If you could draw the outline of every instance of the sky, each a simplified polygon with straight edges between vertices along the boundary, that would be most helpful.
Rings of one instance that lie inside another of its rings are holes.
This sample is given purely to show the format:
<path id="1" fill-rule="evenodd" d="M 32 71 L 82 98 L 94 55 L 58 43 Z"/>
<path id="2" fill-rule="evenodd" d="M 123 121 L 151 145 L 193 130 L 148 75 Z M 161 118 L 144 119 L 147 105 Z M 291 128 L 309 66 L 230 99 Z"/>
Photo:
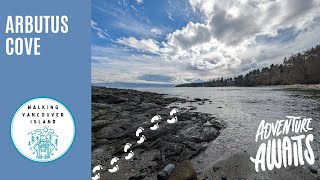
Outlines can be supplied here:
<path id="1" fill-rule="evenodd" d="M 92 83 L 130 83 L 153 84 L 176 84 L 205 81 L 222 77 L 232 77 L 249 72 L 251 70 L 275 64 L 283 63 L 283 58 L 308 49 L 320 43 L 320 0 L 177 0 L 92 0 L 91 35 L 91 57 Z"/>

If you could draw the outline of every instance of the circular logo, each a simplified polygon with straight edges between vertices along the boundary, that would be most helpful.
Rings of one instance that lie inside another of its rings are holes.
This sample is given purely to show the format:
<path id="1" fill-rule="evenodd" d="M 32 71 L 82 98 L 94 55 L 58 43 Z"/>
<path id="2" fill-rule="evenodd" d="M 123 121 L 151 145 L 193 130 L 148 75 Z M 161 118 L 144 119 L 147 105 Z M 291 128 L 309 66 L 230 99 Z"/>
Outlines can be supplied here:
<path id="1" fill-rule="evenodd" d="M 39 162 L 47 162 L 55 160 L 65 154 L 73 142 L 75 131 L 75 126 L 73 118 L 69 110 L 62 103 L 50 98 L 35 98 L 24 103 L 16 112 L 11 123 L 11 137 L 15 146 L 20 153 L 27 158 Z"/>

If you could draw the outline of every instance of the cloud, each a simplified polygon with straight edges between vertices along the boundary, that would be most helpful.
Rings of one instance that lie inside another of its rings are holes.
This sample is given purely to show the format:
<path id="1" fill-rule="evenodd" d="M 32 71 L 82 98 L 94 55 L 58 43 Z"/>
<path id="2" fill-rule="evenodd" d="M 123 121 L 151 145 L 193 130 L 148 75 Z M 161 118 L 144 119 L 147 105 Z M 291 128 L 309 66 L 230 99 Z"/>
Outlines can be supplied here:
<path id="1" fill-rule="evenodd" d="M 149 30 L 153 28 L 154 27 L 150 25 L 149 20 L 148 18 L 142 16 L 137 13 L 134 14 L 136 15 L 132 15 L 128 9 L 121 7 L 113 5 L 106 5 L 104 6 L 93 4 L 92 7 L 95 11 L 98 11 L 108 17 L 112 19 L 112 21 L 108 22 L 108 26 L 110 26 L 118 31 L 120 31 L 126 34 L 131 34 L 137 36 L 146 38 L 147 37 L 151 37 L 155 35 Z M 131 5 L 130 8 L 132 9 Z"/>
<path id="2" fill-rule="evenodd" d="M 136 0 L 137 4 L 143 4 L 144 2 L 144 0 Z"/>
<path id="3" fill-rule="evenodd" d="M 158 44 L 155 40 L 151 39 L 143 39 L 139 40 L 133 37 L 128 37 L 130 38 L 123 38 L 117 39 L 117 41 L 116 42 L 123 45 L 136 49 L 143 52 L 148 52 L 152 53 L 157 54 L 159 53 L 159 49 Z"/>
<path id="4" fill-rule="evenodd" d="M 138 10 L 134 7 L 136 6 L 131 5 L 131 7 L 134 11 L 138 12 Z"/>
<path id="5" fill-rule="evenodd" d="M 96 22 L 92 20 L 91 21 L 91 28 L 95 30 L 96 32 L 96 34 L 99 38 L 104 39 L 109 39 L 106 37 L 110 37 L 110 35 L 103 30 L 99 28 L 97 22 Z"/>
<path id="6" fill-rule="evenodd" d="M 92 45 L 91 49 L 92 55 L 91 57 L 92 61 L 91 65 L 92 77 L 92 83 L 116 82 L 137 83 L 150 83 L 155 82 L 169 84 L 167 83 L 176 84 L 182 82 L 188 82 L 183 79 L 187 78 L 191 79 L 195 76 L 200 76 L 194 72 L 183 71 L 189 67 L 189 63 L 179 63 L 171 62 L 164 60 L 158 56 L 150 55 L 146 55 L 142 53 L 133 53 L 130 49 L 117 47 L 105 47 Z M 164 82 L 165 77 L 172 77 L 172 80 L 169 82 Z"/>
<path id="7" fill-rule="evenodd" d="M 167 11 L 168 18 L 172 21 L 174 21 L 174 19 L 172 17 L 172 13 L 168 12 Z"/>
<path id="8" fill-rule="evenodd" d="M 167 40 L 168 38 L 167 44 L 172 47 L 178 47 L 182 49 L 188 49 L 193 46 L 199 44 L 204 43 L 210 41 L 211 35 L 210 37 L 210 33 L 208 29 L 205 25 L 198 23 L 189 22 L 187 25 L 180 30 L 176 30 L 176 31 L 172 33 L 167 35 Z"/>
<path id="9" fill-rule="evenodd" d="M 157 35 L 161 35 L 162 34 L 160 29 L 156 28 L 153 28 L 149 31 Z"/>
<path id="10" fill-rule="evenodd" d="M 213 7 L 215 3 L 215 1 L 211 1 L 207 0 L 209 1 L 199 0 L 189 0 L 189 3 L 193 11 L 197 11 L 197 10 L 204 14 L 207 18 L 211 15 L 213 11 Z"/>
<path id="11" fill-rule="evenodd" d="M 180 21 L 177 23 L 186 22 L 198 22 L 202 19 L 201 14 L 196 11 L 194 11 L 191 9 L 189 4 L 188 1 L 182 0 L 168 0 L 168 5 L 165 11 L 166 11 L 167 18 L 172 21 L 176 20 Z"/>
<path id="12" fill-rule="evenodd" d="M 291 28 L 295 31 L 309 31 L 309 27 L 312 25 L 319 9 L 319 3 L 309 0 L 302 3 L 300 0 L 268 1 L 257 2 L 251 1 L 209 1 L 189 0 L 191 8 L 195 11 L 200 11 L 208 19 L 203 23 L 199 23 L 189 22 L 186 26 L 171 33 L 166 35 L 166 41 L 161 42 L 157 42 L 150 39 L 146 40 L 142 39 L 138 41 L 134 38 L 130 37 L 131 43 L 127 43 L 128 46 L 144 51 L 157 53 L 163 58 L 168 60 L 189 61 L 191 65 L 197 69 L 206 71 L 211 70 L 215 70 L 225 72 L 220 74 L 225 74 L 237 71 L 238 65 L 249 64 L 253 61 L 260 60 L 258 55 L 250 57 L 243 56 L 248 51 L 260 47 L 256 42 L 256 38 L 260 36 L 271 37 L 277 37 L 280 29 Z M 160 48 L 159 44 L 163 44 Z M 152 43 L 152 48 L 149 47 Z"/>
<path id="13" fill-rule="evenodd" d="M 137 6 L 134 2 L 126 1 L 117 1 L 121 3 L 104 2 L 103 0 L 101 1 L 93 1 L 92 4 L 93 18 L 99 20 L 99 25 L 103 25 L 108 28 L 108 32 L 112 33 L 113 38 L 118 38 L 118 36 L 128 37 L 132 36 L 135 37 L 139 37 L 139 39 L 146 38 L 158 38 L 164 36 L 167 32 L 171 32 L 175 29 L 171 29 L 171 27 L 166 25 L 155 23 L 150 21 L 149 17 L 146 16 L 144 12 L 146 8 L 141 6 Z"/>
<path id="14" fill-rule="evenodd" d="M 236 17 L 228 17 L 227 11 L 226 10 L 219 7 L 215 7 L 215 11 L 214 9 L 215 14 L 211 16 L 211 17 L 207 26 L 211 36 L 221 42 L 232 45 L 237 44 L 242 41 L 251 37 L 254 37 L 257 33 L 261 32 L 260 31 L 258 23 L 253 20 L 255 18 L 253 14 L 246 14 L 240 15 Z"/>
<path id="15" fill-rule="evenodd" d="M 139 34 L 132 31 L 136 26 L 129 26 L 127 20 L 117 22 L 124 24 L 122 30 L 130 29 L 131 35 L 118 38 L 115 41 L 121 50 L 116 57 L 103 50 L 104 55 L 93 59 L 115 68 L 108 74 L 97 66 L 93 70 L 96 78 L 98 73 L 102 73 L 105 80 L 110 80 L 119 76 L 123 81 L 146 82 L 153 79 L 158 81 L 165 77 L 151 76 L 156 75 L 174 77 L 173 83 L 180 83 L 198 80 L 199 76 L 203 80 L 221 77 L 231 77 L 244 73 L 253 69 L 278 63 L 285 57 L 319 44 L 318 32 L 320 31 L 320 0 L 264 0 L 260 1 L 248 0 L 233 1 L 229 0 L 222 1 L 214 0 L 188 0 L 188 6 L 195 14 L 200 13 L 201 17 L 199 21 L 190 21 L 182 27 L 167 34 L 163 31 L 153 26 L 143 26 Z M 171 8 L 165 16 L 172 17 L 174 12 Z M 154 35 L 161 34 L 166 37 L 162 39 Z M 141 35 L 143 31 L 150 36 Z M 173 8 L 178 9 L 178 6 L 169 6 Z M 123 67 L 130 68 L 127 72 Z M 184 8 L 183 12 L 189 12 Z"/>
<path id="16" fill-rule="evenodd" d="M 143 75 L 138 77 L 138 79 L 147 81 L 152 82 L 170 82 L 174 81 L 175 77 L 165 75 L 153 74 L 145 74 Z"/>
<path id="17" fill-rule="evenodd" d="M 194 11 L 201 11 L 207 19 L 207 23 L 203 24 L 209 32 L 208 36 L 216 39 L 222 43 L 229 45 L 237 45 L 242 42 L 250 40 L 261 34 L 273 36 L 278 29 L 292 27 L 296 28 L 298 30 L 305 28 L 317 14 L 317 10 L 319 10 L 319 4 L 311 0 L 303 1 L 298 0 L 268 1 L 231 1 L 227 0 L 225 1 L 193 0 L 189 0 L 190 5 Z M 193 31 L 192 26 L 191 26 L 184 31 Z"/>

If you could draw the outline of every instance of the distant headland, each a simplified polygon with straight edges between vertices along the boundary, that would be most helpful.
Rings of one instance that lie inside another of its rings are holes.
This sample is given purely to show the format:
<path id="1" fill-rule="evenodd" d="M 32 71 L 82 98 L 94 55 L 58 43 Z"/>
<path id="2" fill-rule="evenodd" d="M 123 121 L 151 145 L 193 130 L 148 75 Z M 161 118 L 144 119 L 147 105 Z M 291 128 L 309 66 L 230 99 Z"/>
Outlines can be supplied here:
<path id="1" fill-rule="evenodd" d="M 236 77 L 232 78 L 220 78 L 201 83 L 190 83 L 177 85 L 176 87 L 212 87 L 235 86 L 242 86 L 246 87 L 255 86 L 283 85 L 304 84 L 320 84 L 320 45 L 318 45 L 301 53 L 298 53 L 289 57 L 285 57 L 282 64 L 278 65 L 271 64 L 270 67 L 265 67 L 261 69 L 255 69 L 244 75 L 240 75 Z"/>

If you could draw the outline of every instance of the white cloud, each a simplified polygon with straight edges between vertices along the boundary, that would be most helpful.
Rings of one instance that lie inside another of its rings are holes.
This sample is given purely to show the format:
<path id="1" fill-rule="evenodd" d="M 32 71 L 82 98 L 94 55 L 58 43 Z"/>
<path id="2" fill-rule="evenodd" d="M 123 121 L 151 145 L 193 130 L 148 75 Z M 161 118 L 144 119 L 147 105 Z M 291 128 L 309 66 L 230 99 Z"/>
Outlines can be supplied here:
<path id="1" fill-rule="evenodd" d="M 156 28 L 153 28 L 149 31 L 157 35 L 161 35 L 162 34 L 160 29 Z"/>
<path id="2" fill-rule="evenodd" d="M 176 79 L 170 83 L 177 83 L 186 82 L 185 79 L 191 79 L 195 76 L 199 76 L 199 74 L 194 74 L 197 72 L 183 71 L 190 66 L 186 63 L 178 63 L 166 61 L 160 57 L 156 56 L 141 54 L 133 54 L 131 51 L 124 48 L 114 47 L 110 47 L 92 46 L 92 60 L 93 62 L 91 67 L 92 73 L 92 83 L 115 82 L 140 83 L 151 83 L 140 79 L 139 77 L 146 74 L 156 74 L 173 77 Z"/>
<path id="3" fill-rule="evenodd" d="M 140 51 L 152 53 L 157 54 L 159 53 L 159 48 L 158 44 L 155 40 L 151 39 L 143 39 L 139 40 L 133 37 L 128 37 L 130 38 L 123 38 L 117 39 L 117 42 L 120 44 L 136 49 Z"/>
<path id="4" fill-rule="evenodd" d="M 131 7 L 134 11 L 138 12 L 138 10 L 134 7 L 136 6 L 131 5 Z"/>
<path id="5" fill-rule="evenodd" d="M 203 23 L 199 23 L 189 22 L 186 26 L 167 35 L 166 42 L 158 43 L 151 39 L 143 40 L 145 39 L 137 40 L 131 37 L 131 43 L 122 43 L 134 48 L 148 52 L 157 52 L 163 59 L 177 61 L 188 61 L 194 68 L 205 71 L 213 70 L 220 72 L 215 74 L 227 75 L 233 72 L 239 72 L 239 65 L 252 65 L 253 62 L 261 61 L 258 54 L 253 54 L 247 53 L 263 47 L 255 42 L 255 38 L 260 35 L 267 37 L 275 37 L 279 35 L 278 30 L 289 28 L 294 28 L 296 32 L 301 31 L 304 33 L 315 30 L 310 28 L 312 24 L 315 25 L 314 18 L 318 16 L 319 8 L 319 2 L 308 0 L 303 2 L 298 0 L 268 1 L 254 2 L 256 1 L 233 1 L 189 0 L 191 8 L 195 11 L 200 11 L 208 19 Z M 281 51 L 281 56 L 288 55 L 286 51 Z M 314 45 L 314 43 L 308 43 L 304 48 Z M 162 44 L 161 48 L 158 44 Z M 304 49 L 297 49 L 297 51 Z"/>
<path id="6" fill-rule="evenodd" d="M 98 26 L 97 22 L 96 22 L 92 20 L 91 21 L 91 28 L 95 30 L 96 32 L 96 34 L 99 38 L 104 39 L 109 39 L 106 37 L 110 37 L 110 35 L 100 28 Z"/>
<path id="7" fill-rule="evenodd" d="M 133 16 L 129 11 L 124 8 L 110 5 L 111 6 L 98 6 L 94 4 L 92 6 L 93 9 L 97 10 L 102 13 L 106 16 L 111 16 L 114 20 L 115 21 L 107 22 L 108 26 L 112 26 L 112 28 L 114 28 L 120 31 L 122 31 L 132 35 L 146 38 L 149 37 L 153 37 L 154 35 L 155 34 L 149 31 L 155 26 L 150 26 L 150 20 L 147 18 L 137 13 Z M 131 8 L 135 8 L 137 7 L 132 7 L 128 6 Z"/>
<path id="8" fill-rule="evenodd" d="M 201 11 L 206 17 L 208 17 L 212 14 L 213 10 L 213 9 L 215 2 L 214 0 L 189 0 L 189 3 L 192 9 L 192 10 L 196 11 L 197 10 Z"/>
<path id="9" fill-rule="evenodd" d="M 172 13 L 168 12 L 167 14 L 169 19 L 172 21 L 174 21 L 174 19 L 172 17 Z"/>
<path id="10" fill-rule="evenodd" d="M 237 1 L 227 0 L 223 1 L 213 0 L 189 0 L 189 5 L 192 11 L 202 13 L 204 21 L 199 23 L 190 21 L 185 26 L 166 35 L 166 40 L 159 42 L 150 38 L 142 39 L 133 37 L 123 37 L 116 40 L 117 43 L 129 48 L 138 50 L 141 54 L 134 57 L 127 55 L 121 57 L 121 62 L 112 62 L 111 59 L 105 60 L 109 65 L 121 69 L 121 73 L 113 72 L 115 78 L 123 74 L 123 80 L 130 81 L 137 81 L 137 76 L 145 73 L 141 67 L 144 63 L 147 68 L 146 73 L 151 74 L 152 70 L 159 73 L 164 69 L 168 69 L 165 75 L 176 76 L 176 83 L 183 83 L 187 79 L 201 78 L 206 80 L 223 76 L 230 77 L 246 72 L 254 68 L 259 68 L 274 63 L 280 63 L 285 56 L 302 51 L 319 43 L 318 33 L 320 30 L 320 0 L 264 0 L 260 1 L 246 0 Z M 163 33 L 160 29 L 150 28 L 146 28 L 150 30 L 148 33 L 158 34 Z M 128 62 L 135 64 L 127 72 L 121 68 L 127 67 Z M 285 41 L 280 40 L 283 35 L 289 36 L 289 40 Z M 144 53 L 153 53 L 152 57 L 141 55 Z M 265 39 L 265 42 L 258 41 L 259 38 Z M 99 73 L 96 68 L 93 73 Z M 286 32 L 285 29 L 290 29 L 290 32 Z M 159 66 L 164 68 L 159 70 Z M 109 79 L 114 76 L 108 76 Z"/>
<path id="11" fill-rule="evenodd" d="M 143 4 L 144 2 L 144 0 L 136 0 L 137 4 Z"/>

